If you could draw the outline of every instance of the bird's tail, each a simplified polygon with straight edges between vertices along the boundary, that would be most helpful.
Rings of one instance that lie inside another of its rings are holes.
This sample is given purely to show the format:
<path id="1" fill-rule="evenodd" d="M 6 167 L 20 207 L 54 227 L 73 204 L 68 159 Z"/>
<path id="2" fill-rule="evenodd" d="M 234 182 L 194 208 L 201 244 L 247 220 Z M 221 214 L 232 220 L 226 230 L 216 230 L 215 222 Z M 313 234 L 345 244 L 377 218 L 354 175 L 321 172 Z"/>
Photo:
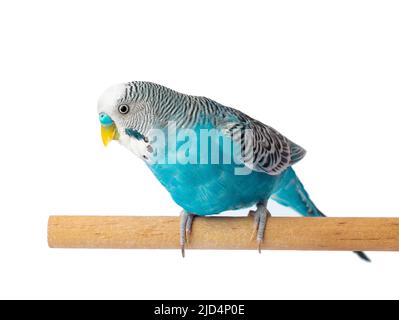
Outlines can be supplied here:
<path id="1" fill-rule="evenodd" d="M 281 181 L 280 185 L 272 196 L 272 199 L 282 205 L 287 206 L 293 209 L 302 215 L 308 217 L 326 217 L 315 205 L 311 200 L 308 194 L 303 185 L 291 167 L 286 172 Z M 368 262 L 371 261 L 365 253 L 356 251 L 355 253 L 362 259 Z"/>

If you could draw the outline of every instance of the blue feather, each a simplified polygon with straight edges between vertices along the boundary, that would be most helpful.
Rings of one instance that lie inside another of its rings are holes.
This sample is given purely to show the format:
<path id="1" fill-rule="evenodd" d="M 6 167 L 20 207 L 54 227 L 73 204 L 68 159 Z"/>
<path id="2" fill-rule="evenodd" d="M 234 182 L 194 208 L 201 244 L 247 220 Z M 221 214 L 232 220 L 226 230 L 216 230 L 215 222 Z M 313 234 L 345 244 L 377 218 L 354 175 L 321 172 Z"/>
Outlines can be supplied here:
<path id="1" fill-rule="evenodd" d="M 169 191 L 175 202 L 187 211 L 199 215 L 208 215 L 217 214 L 225 211 L 251 207 L 258 202 L 266 200 L 282 185 L 288 171 L 281 174 L 272 176 L 263 172 L 253 171 L 246 175 L 236 175 L 236 169 L 242 169 L 244 165 L 234 161 L 234 152 L 225 148 L 223 139 L 228 139 L 221 132 L 214 130 L 208 142 L 208 152 L 198 152 L 194 155 L 192 150 L 200 150 L 200 139 L 196 140 L 196 149 L 187 139 L 176 143 L 177 148 L 167 145 L 153 145 L 160 152 L 165 152 L 169 160 L 181 156 L 180 152 L 184 151 L 184 156 L 192 157 L 194 164 L 185 164 L 181 162 L 161 164 L 149 164 L 150 169 L 165 188 Z M 230 163 L 224 164 L 220 161 L 216 164 L 211 163 L 214 148 L 221 161 L 225 156 L 230 156 Z M 212 129 L 209 124 L 195 127 L 195 135 L 199 138 L 201 129 Z M 184 129 L 177 129 L 177 135 L 184 134 Z"/>

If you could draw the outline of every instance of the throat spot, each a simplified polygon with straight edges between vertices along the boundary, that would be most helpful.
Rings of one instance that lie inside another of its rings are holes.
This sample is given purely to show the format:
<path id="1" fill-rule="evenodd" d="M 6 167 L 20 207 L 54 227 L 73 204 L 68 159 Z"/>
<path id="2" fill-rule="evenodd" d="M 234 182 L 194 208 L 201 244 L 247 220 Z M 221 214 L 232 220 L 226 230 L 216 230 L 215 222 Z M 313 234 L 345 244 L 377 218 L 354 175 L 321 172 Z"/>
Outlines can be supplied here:
<path id="1" fill-rule="evenodd" d="M 145 160 L 149 160 L 153 151 L 153 149 L 150 144 L 145 143 L 143 139 L 139 140 L 134 137 L 124 134 L 125 135 L 121 136 L 119 140 L 122 145 L 132 152 L 138 157 Z"/>

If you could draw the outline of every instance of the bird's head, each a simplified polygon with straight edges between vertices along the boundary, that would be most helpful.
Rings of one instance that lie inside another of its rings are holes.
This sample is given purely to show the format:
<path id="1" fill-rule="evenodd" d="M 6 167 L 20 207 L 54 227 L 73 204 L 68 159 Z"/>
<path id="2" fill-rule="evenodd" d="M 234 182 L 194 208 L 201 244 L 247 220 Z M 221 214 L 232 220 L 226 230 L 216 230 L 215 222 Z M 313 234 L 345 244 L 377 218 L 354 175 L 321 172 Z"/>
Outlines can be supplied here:
<path id="1" fill-rule="evenodd" d="M 125 83 L 112 86 L 101 95 L 98 101 L 98 109 L 99 119 L 101 126 L 101 134 L 103 143 L 106 147 L 112 140 L 118 140 L 121 136 L 126 134 L 127 129 L 137 132 L 138 135 L 140 131 L 145 129 L 146 124 L 144 115 L 148 106 L 148 101 L 143 99 L 142 88 L 138 84 L 132 83 Z"/>

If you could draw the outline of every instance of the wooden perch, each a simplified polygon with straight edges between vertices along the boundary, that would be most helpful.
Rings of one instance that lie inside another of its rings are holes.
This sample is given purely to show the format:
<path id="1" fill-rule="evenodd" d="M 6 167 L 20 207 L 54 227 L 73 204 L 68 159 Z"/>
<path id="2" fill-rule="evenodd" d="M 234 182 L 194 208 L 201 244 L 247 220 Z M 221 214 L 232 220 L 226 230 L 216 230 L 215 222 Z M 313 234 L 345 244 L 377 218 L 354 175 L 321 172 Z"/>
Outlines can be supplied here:
<path id="1" fill-rule="evenodd" d="M 309 250 L 360 251 L 399 251 L 399 218 L 290 218 L 272 217 L 268 221 L 263 249 L 278 250 Z M 179 249 L 179 217 L 127 217 L 65 216 L 51 216 L 48 222 L 48 243 L 51 248 L 102 248 L 135 249 Z M 220 217 L 204 218 L 200 217 L 194 221 L 193 230 L 187 249 L 227 249 L 238 250 L 257 249 L 256 242 L 251 237 L 253 230 L 253 219 L 249 217 L 239 218 Z"/>

